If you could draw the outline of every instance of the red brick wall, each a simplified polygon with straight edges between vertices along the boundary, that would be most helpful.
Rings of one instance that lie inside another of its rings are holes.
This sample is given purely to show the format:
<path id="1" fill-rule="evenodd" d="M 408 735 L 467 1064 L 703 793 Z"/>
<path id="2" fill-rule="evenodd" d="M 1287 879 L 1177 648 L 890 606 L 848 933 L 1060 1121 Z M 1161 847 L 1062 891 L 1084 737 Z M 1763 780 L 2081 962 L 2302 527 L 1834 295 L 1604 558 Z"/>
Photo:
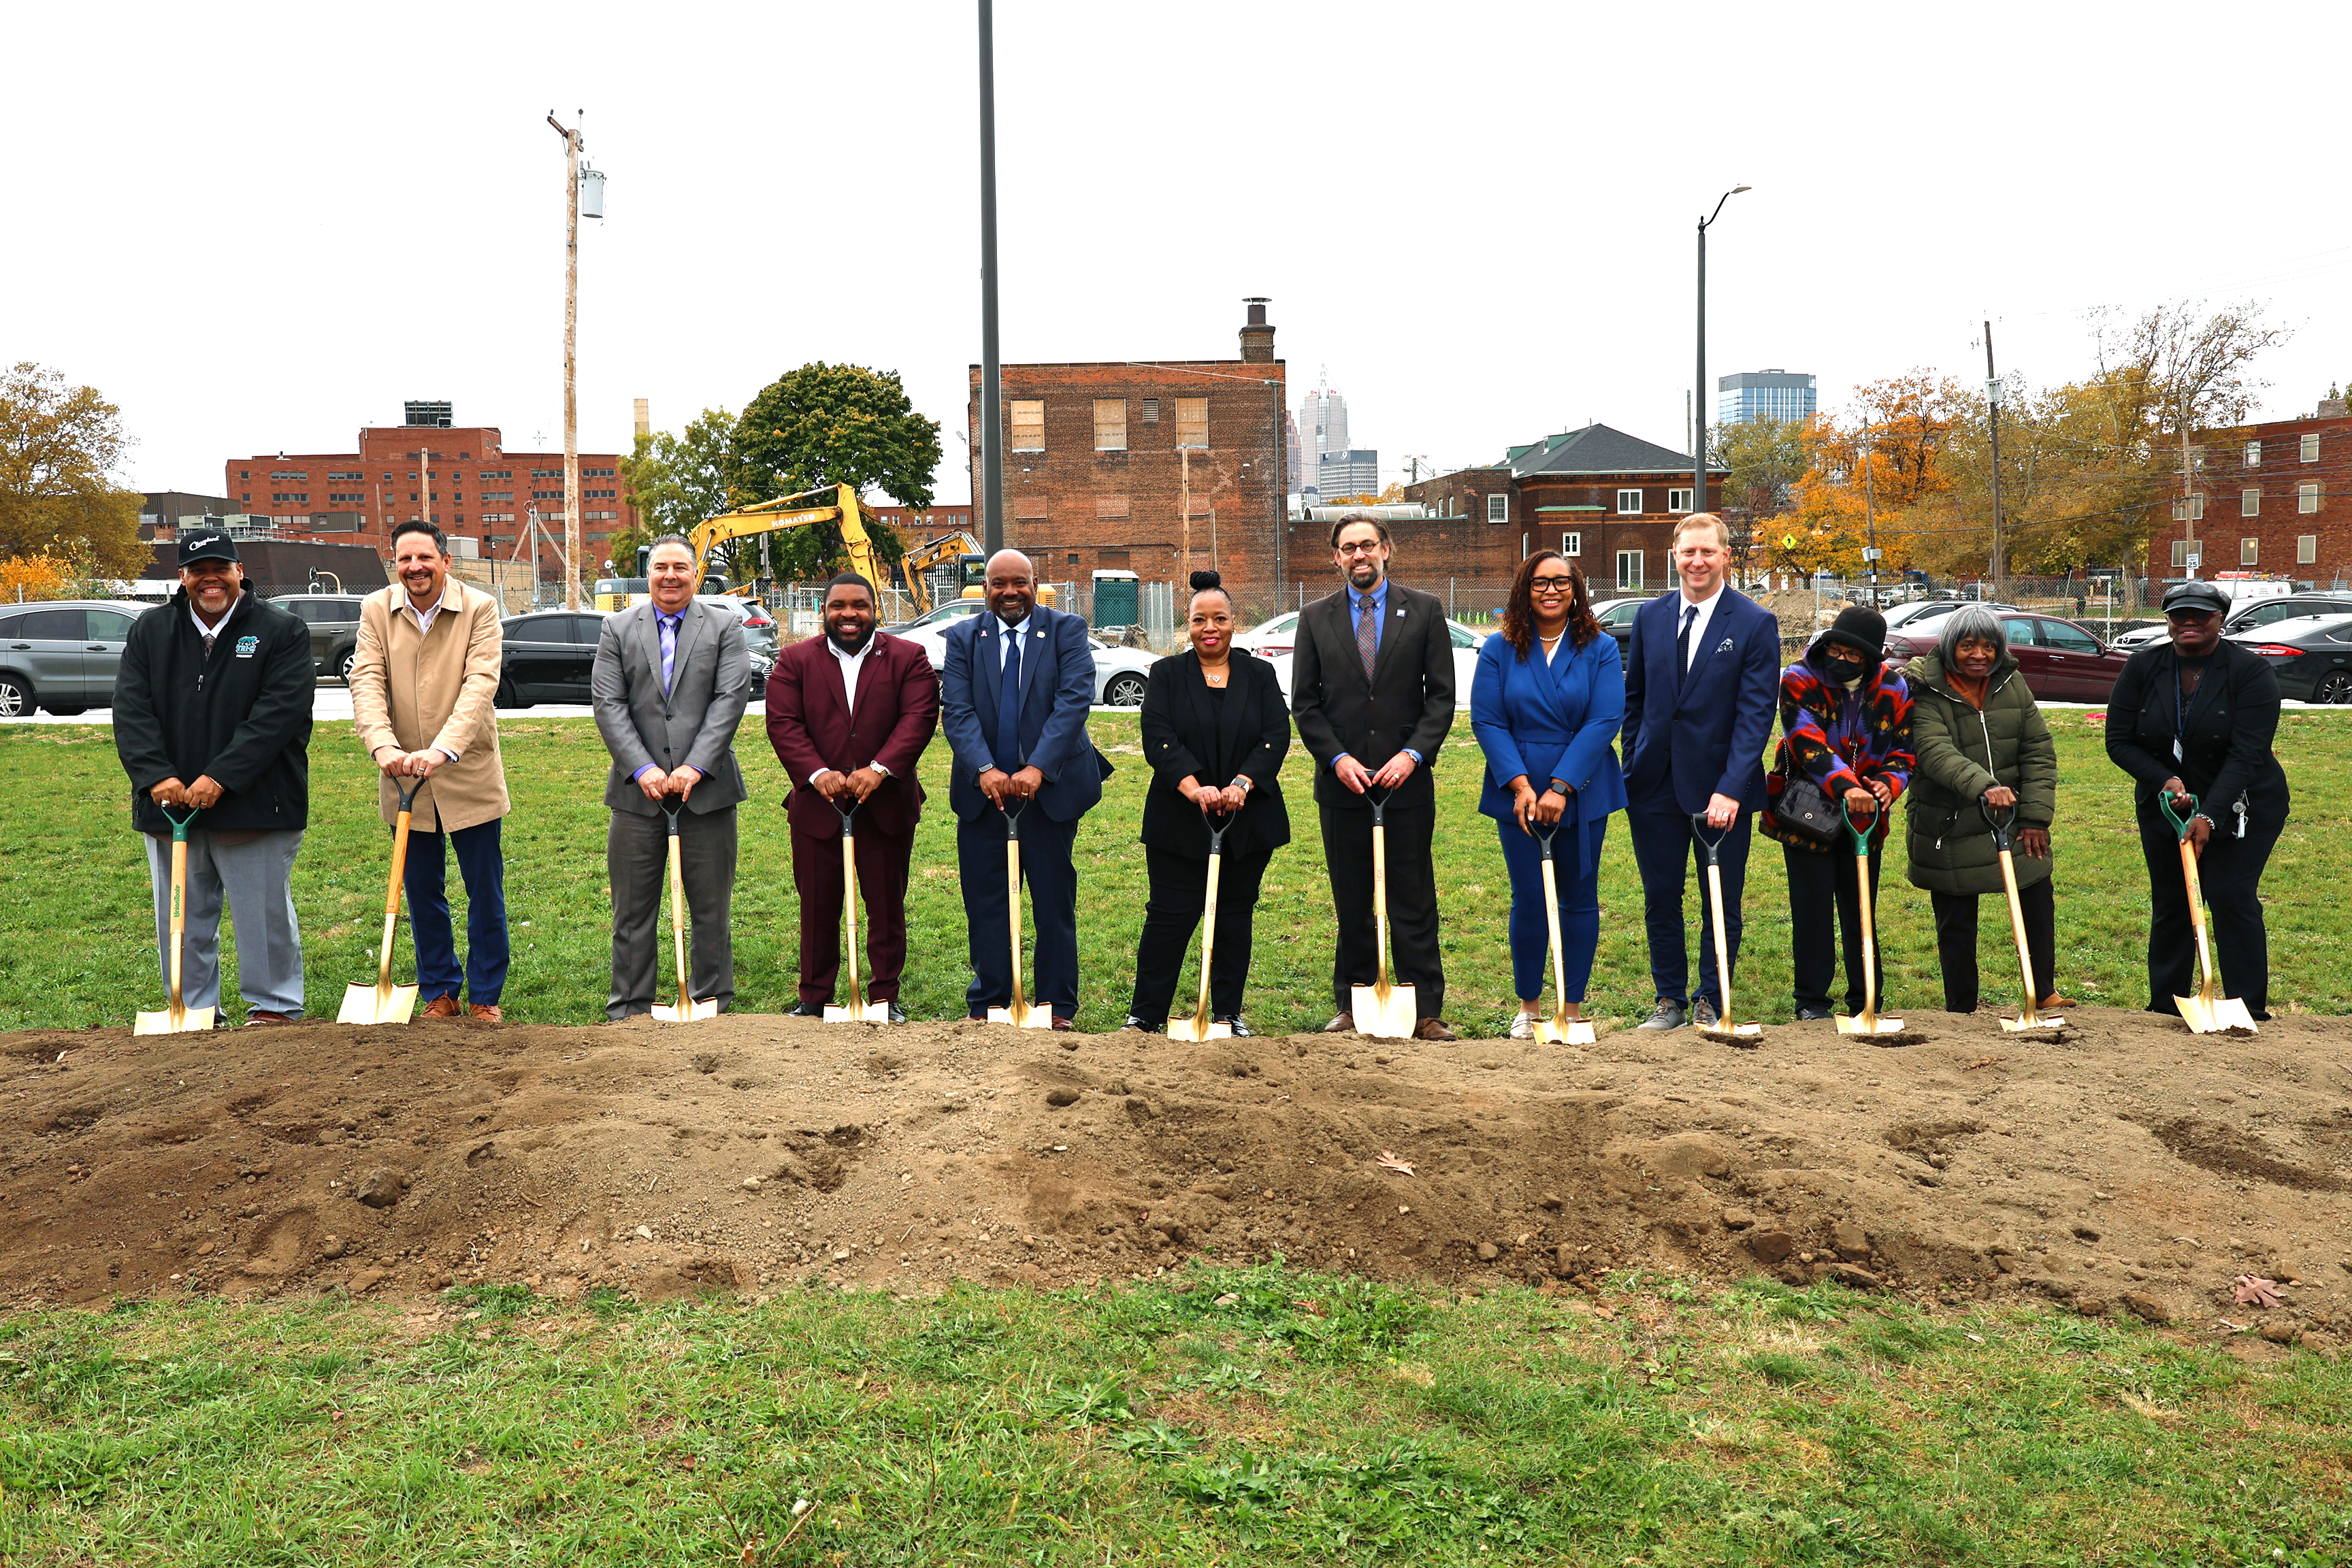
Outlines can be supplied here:
<path id="1" fill-rule="evenodd" d="M 2192 540 L 2202 557 L 2200 576 L 2240 571 L 2312 583 L 2320 588 L 2352 581 L 2352 418 L 2335 416 L 2265 422 L 2229 431 L 2201 433 L 2198 438 L 2207 455 L 2196 482 L 2205 498 L 2203 521 L 2191 522 L 2174 518 L 2168 500 L 2151 551 L 2150 575 L 2159 580 L 2183 574 L 2174 561 L 2173 541 Z M 2300 490 L 2306 485 L 2317 485 L 2317 510 L 2302 512 Z M 2315 539 L 2314 561 L 2299 561 L 2299 541 L 2307 535 Z M 2256 516 L 2243 516 L 2242 492 L 2258 491 Z M 2251 468 L 2245 461 L 2246 443 L 2261 442 L 2260 462 Z M 2314 461 L 2302 460 L 2304 437 L 2318 437 Z M 2254 560 L 2244 559 L 2243 541 L 2255 541 Z"/>

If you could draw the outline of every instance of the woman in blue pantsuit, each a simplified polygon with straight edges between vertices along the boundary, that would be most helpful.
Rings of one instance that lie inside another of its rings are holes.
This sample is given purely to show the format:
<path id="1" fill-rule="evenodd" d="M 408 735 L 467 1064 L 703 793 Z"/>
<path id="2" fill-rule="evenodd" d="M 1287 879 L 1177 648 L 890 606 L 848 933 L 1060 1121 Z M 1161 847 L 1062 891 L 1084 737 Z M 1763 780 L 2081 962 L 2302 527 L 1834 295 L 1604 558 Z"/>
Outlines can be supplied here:
<path id="1" fill-rule="evenodd" d="M 1553 831 L 1569 1016 L 1580 1016 L 1599 934 L 1598 871 L 1607 817 L 1626 805 L 1627 796 L 1613 745 L 1625 711 L 1623 669 L 1618 644 L 1596 623 L 1582 572 L 1566 557 L 1546 550 L 1524 561 L 1512 584 L 1501 627 L 1481 648 L 1471 691 L 1472 725 L 1488 764 L 1479 810 L 1496 820 L 1512 889 L 1509 934 L 1518 1011 L 1508 1031 L 1513 1038 L 1531 1038 L 1548 977 L 1549 941 L 1537 830 Z"/>

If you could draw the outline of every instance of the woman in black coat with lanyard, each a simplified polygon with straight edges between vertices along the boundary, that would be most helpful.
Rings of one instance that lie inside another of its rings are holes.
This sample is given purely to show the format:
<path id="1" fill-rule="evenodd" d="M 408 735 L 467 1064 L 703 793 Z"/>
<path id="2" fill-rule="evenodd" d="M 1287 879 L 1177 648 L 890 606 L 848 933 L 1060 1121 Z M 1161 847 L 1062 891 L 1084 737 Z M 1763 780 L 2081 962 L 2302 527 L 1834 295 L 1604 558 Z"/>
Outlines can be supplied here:
<path id="1" fill-rule="evenodd" d="M 1152 771 L 1140 822 L 1150 884 L 1127 1029 L 1158 1031 L 1163 1025 L 1206 897 L 1211 817 L 1225 823 L 1211 984 L 1211 1013 L 1239 1037 L 1250 1034 L 1239 1015 L 1250 955 L 1252 915 L 1270 855 L 1291 836 L 1277 774 L 1291 741 L 1289 712 L 1270 664 L 1234 647 L 1234 612 L 1215 572 L 1194 572 L 1187 626 L 1192 647 L 1152 665 L 1141 712 L 1142 748 Z"/>
<path id="2" fill-rule="evenodd" d="M 2168 639 L 2132 655 L 2111 694 L 2105 731 L 2109 758 L 2134 777 L 2137 815 L 2152 893 L 2148 965 L 2152 1012 L 2178 1013 L 2173 999 L 2197 991 L 2192 928 L 2177 833 L 2158 805 L 2161 795 L 2178 815 L 2194 811 L 2187 834 L 2199 858 L 2199 878 L 2212 910 L 2214 942 L 2226 994 L 2242 1001 L 2255 1020 L 2267 1019 L 2267 942 L 2258 889 L 2263 871 L 2289 813 L 2288 782 L 2272 749 L 2281 707 L 2276 679 L 2259 657 L 2220 636 L 2228 597 L 2210 583 L 2194 580 L 2173 586 L 2164 596 Z"/>

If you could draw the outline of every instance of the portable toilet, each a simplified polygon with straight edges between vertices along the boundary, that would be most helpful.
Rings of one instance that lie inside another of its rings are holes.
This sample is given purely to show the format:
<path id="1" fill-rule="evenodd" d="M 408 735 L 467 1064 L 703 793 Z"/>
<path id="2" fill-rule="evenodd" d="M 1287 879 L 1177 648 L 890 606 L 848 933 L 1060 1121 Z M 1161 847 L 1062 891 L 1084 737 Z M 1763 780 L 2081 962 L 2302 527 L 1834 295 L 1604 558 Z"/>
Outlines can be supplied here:
<path id="1" fill-rule="evenodd" d="M 1092 626 L 1097 630 L 1136 626 L 1139 618 L 1139 577 L 1134 571 L 1112 569 L 1092 571 L 1093 596 Z"/>

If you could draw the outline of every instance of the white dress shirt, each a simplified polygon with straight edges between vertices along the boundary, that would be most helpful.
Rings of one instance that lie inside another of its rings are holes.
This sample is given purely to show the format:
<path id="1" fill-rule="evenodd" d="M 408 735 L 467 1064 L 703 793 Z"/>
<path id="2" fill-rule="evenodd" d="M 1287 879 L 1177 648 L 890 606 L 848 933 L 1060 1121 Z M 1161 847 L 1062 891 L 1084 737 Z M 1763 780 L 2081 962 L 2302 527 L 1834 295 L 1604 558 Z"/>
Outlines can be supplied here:
<path id="1" fill-rule="evenodd" d="M 830 633 L 825 635 L 825 645 L 836 662 L 844 682 L 845 707 L 854 713 L 856 689 L 864 663 L 875 646 L 875 635 L 870 633 L 865 646 L 855 655 L 845 653 Z M 875 761 L 866 764 L 886 778 L 891 776 L 889 771 Z M 821 768 L 811 775 L 811 781 L 837 771 L 830 768 Z"/>
<path id="2" fill-rule="evenodd" d="M 1685 590 L 1677 590 L 1675 633 L 1680 637 L 1682 618 L 1694 607 L 1697 610 L 1696 617 L 1691 624 L 1688 638 L 1688 657 L 1685 666 L 1685 674 L 1699 659 L 1706 646 L 1705 639 L 1712 616 L 1723 595 L 1725 584 L 1719 584 L 1714 594 L 1705 600 L 1693 602 Z"/>
<path id="3" fill-rule="evenodd" d="M 1013 657 L 1013 649 L 1016 643 L 1027 634 L 1030 617 L 1024 616 L 1021 622 L 1005 625 L 1000 620 L 1003 646 L 1000 651 L 1000 678 L 1005 660 Z"/>
<path id="4" fill-rule="evenodd" d="M 402 605 L 414 617 L 422 634 L 429 634 L 432 621 L 446 605 L 448 597 L 448 580 L 445 579 L 443 591 L 431 606 L 422 610 L 415 608 L 413 598 L 403 590 Z"/>

